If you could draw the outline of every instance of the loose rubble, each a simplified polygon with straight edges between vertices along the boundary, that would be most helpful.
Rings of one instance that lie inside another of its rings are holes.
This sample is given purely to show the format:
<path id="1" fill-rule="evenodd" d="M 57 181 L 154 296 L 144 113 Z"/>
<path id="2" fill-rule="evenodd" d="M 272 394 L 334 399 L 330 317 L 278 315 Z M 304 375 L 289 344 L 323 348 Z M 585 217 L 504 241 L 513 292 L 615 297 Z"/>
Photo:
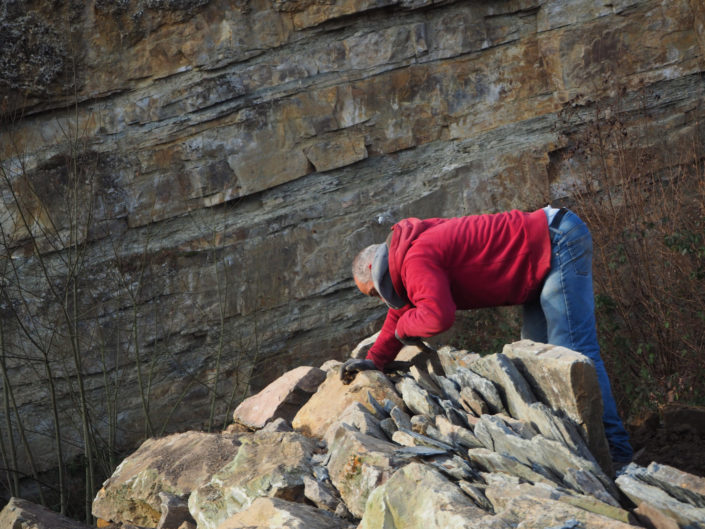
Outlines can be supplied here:
<path id="1" fill-rule="evenodd" d="M 705 479 L 655 462 L 645 468 L 632 463 L 615 476 L 606 452 L 598 385 L 590 361 L 573 351 L 523 340 L 506 346 L 503 353 L 483 357 L 445 347 L 439 354 L 446 376 L 412 367 L 409 372 L 361 372 L 350 385 L 343 385 L 338 376 L 339 363 L 327 364 L 327 378 L 308 368 L 291 372 L 239 406 L 233 420 L 250 425 L 250 431 L 213 434 L 190 432 L 147 441 L 121 464 L 96 497 L 92 513 L 114 528 L 201 529 L 302 528 L 381 529 L 526 528 L 596 528 L 705 529 Z M 2 528 L 31 517 L 32 504 L 14 499 L 0 514 Z M 320 383 L 307 401 L 295 379 L 313 373 Z M 273 403 L 285 402 L 289 419 L 282 416 L 279 405 L 262 405 L 266 396 Z M 25 526 L 38 529 L 64 526 L 52 521 Z M 286 396 L 285 386 L 296 398 Z"/>

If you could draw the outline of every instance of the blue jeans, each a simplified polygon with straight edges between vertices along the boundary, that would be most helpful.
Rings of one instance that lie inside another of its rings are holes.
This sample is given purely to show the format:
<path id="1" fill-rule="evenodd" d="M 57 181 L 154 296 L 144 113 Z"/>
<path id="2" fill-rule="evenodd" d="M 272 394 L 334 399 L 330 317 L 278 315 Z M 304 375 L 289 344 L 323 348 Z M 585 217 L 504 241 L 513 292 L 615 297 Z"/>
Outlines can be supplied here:
<path id="1" fill-rule="evenodd" d="M 581 353 L 591 359 L 595 367 L 603 401 L 603 421 L 612 459 L 619 463 L 631 461 L 633 454 L 628 435 L 619 416 L 607 373 L 601 357 L 597 339 L 592 278 L 592 239 L 588 228 L 576 214 L 567 211 L 557 228 L 549 228 L 551 244 L 551 268 L 542 286 L 539 298 L 523 306 L 523 320 L 522 337 L 538 342 L 562 346 Z M 552 215 L 546 210 L 550 222 Z"/>

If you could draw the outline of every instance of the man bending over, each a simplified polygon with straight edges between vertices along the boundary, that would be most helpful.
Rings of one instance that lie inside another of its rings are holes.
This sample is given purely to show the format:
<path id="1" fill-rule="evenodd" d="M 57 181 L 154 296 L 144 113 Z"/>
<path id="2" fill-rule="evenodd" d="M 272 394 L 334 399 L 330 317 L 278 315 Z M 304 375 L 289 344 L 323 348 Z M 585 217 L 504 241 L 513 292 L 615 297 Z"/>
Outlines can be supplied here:
<path id="1" fill-rule="evenodd" d="M 365 295 L 381 297 L 389 308 L 382 330 L 364 360 L 349 359 L 343 366 L 341 376 L 348 377 L 363 369 L 382 369 L 393 360 L 404 344 L 412 343 L 448 330 L 455 321 L 455 310 L 521 304 L 523 308 L 522 338 L 569 348 L 591 358 L 596 370 L 604 407 L 603 422 L 613 461 L 618 467 L 630 461 L 633 455 L 628 436 L 619 416 L 597 342 L 592 279 L 592 240 L 589 230 L 579 217 L 569 210 L 547 207 L 530 213 L 514 211 L 489 215 L 425 219 L 407 218 L 395 224 L 385 243 L 369 246 L 359 253 L 353 263 L 353 276 L 358 287 Z"/>

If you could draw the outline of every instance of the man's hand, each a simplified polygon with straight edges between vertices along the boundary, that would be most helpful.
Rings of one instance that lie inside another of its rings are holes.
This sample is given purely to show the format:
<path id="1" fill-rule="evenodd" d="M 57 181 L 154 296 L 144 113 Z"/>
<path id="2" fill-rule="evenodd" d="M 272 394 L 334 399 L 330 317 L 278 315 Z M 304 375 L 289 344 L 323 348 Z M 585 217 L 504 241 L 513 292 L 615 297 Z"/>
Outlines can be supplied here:
<path id="1" fill-rule="evenodd" d="M 357 359 L 351 358 L 344 363 L 341 367 L 340 373 L 340 377 L 343 384 L 348 384 L 352 382 L 358 372 L 366 370 L 376 370 L 377 368 L 371 360 L 363 359 Z"/>

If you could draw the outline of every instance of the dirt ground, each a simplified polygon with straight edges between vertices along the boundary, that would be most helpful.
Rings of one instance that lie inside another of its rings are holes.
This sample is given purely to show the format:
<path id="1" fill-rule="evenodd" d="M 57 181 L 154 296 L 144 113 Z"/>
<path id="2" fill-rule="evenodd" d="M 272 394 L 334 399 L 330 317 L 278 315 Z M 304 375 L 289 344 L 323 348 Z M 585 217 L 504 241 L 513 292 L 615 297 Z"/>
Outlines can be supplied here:
<path id="1" fill-rule="evenodd" d="M 652 461 L 672 466 L 686 472 L 700 476 L 705 478 L 705 407 L 701 407 L 672 404 L 643 417 L 627 425 L 635 452 L 635 462 L 642 466 L 647 466 Z"/>

